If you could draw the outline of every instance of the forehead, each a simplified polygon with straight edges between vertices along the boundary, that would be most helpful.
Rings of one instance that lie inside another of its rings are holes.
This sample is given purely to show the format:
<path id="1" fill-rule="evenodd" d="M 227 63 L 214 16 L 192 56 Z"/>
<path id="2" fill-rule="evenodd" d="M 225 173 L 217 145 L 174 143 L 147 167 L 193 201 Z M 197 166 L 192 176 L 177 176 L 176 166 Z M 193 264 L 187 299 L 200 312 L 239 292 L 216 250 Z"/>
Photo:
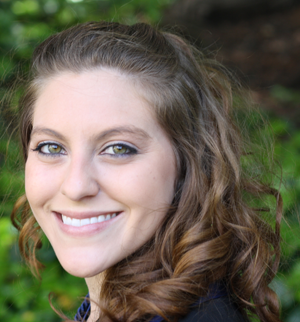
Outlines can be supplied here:
<path id="1" fill-rule="evenodd" d="M 116 71 L 112 70 L 104 70 L 100 70 L 88 71 L 77 74 L 68 72 L 60 74 L 46 81 L 41 88 L 34 108 L 33 119 L 33 126 L 43 126 L 45 122 L 48 125 L 58 125 L 67 124 L 71 122 L 75 124 L 86 124 L 98 126 L 116 125 L 119 126 L 125 122 L 136 126 L 138 122 L 143 126 L 150 122 L 152 126 L 158 126 L 154 116 L 153 108 L 143 97 L 140 87 L 136 85 L 128 76 L 123 75 Z"/>

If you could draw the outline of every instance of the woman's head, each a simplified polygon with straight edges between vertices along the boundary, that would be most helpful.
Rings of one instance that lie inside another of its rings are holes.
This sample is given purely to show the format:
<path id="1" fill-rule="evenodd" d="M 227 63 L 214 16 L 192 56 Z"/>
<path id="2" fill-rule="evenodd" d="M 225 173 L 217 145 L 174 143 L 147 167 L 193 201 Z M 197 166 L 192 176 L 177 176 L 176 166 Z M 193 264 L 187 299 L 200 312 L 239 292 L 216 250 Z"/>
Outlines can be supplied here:
<path id="1" fill-rule="evenodd" d="M 247 306 L 255 288 L 258 290 L 253 301 L 264 306 L 265 298 L 259 295 L 262 288 L 266 291 L 266 284 L 260 284 L 260 279 L 272 262 L 271 245 L 278 251 L 278 238 L 269 226 L 264 225 L 265 235 L 261 234 L 262 221 L 256 211 L 250 208 L 242 197 L 249 193 L 255 196 L 273 191 L 269 188 L 252 181 L 241 173 L 240 159 L 243 148 L 239 133 L 232 121 L 231 110 L 232 84 L 223 69 L 216 62 L 208 60 L 179 37 L 168 33 L 160 32 L 145 24 L 126 26 L 115 23 L 100 22 L 78 25 L 49 38 L 36 49 L 33 58 L 33 76 L 27 92 L 21 101 L 22 115 L 20 129 L 26 168 L 27 196 L 35 214 L 35 199 L 44 182 L 40 180 L 46 171 L 32 163 L 29 155 L 33 149 L 46 153 L 60 153 L 59 161 L 65 159 L 69 149 L 75 157 L 79 147 L 85 151 L 85 158 L 74 162 L 50 161 L 53 180 L 61 183 L 53 185 L 55 194 L 60 189 L 60 197 L 73 196 L 73 202 L 69 204 L 70 208 L 75 206 L 74 197 L 84 185 L 94 193 L 85 200 L 91 201 L 93 194 L 105 195 L 106 190 L 111 204 L 104 211 L 120 211 L 133 209 L 122 198 L 129 195 L 142 201 L 143 210 L 139 209 L 140 219 L 138 226 L 131 222 L 131 233 L 128 244 L 136 242 L 131 238 L 136 235 L 139 243 L 125 251 L 126 260 L 117 256 L 106 268 L 112 265 L 106 272 L 105 286 L 102 291 L 106 309 L 117 306 L 113 313 L 119 318 L 126 316 L 126 320 L 130 321 L 136 317 L 135 302 L 140 304 L 142 314 L 154 314 L 153 303 L 168 316 L 179 316 L 215 281 L 223 279 L 230 283 L 241 304 Z M 101 191 L 101 181 L 108 173 L 118 182 L 118 167 L 113 165 L 103 173 L 96 167 L 88 166 L 79 189 L 70 177 L 86 162 L 88 154 L 91 161 L 96 146 L 92 138 L 98 130 L 108 130 L 111 123 L 124 120 L 127 125 L 137 126 L 155 139 L 154 149 L 156 158 L 147 172 L 147 163 L 141 158 L 151 158 L 151 151 L 147 151 L 147 144 L 142 144 L 145 152 L 139 155 L 136 145 L 126 140 L 117 141 L 117 146 L 103 146 L 99 158 L 107 158 L 106 152 L 123 151 L 125 163 L 132 171 L 120 173 L 121 183 L 107 181 L 107 186 Z M 33 250 L 38 245 L 37 230 L 32 215 L 28 212 L 22 217 L 20 243 L 25 256 L 37 268 Z M 52 143 L 52 137 L 46 138 L 40 146 L 30 146 L 33 142 L 38 145 L 38 122 L 43 122 L 57 128 L 68 139 Z M 37 217 L 38 221 L 54 245 L 56 233 Z M 173 299 L 181 297 L 181 313 L 172 311 Z M 72 216 L 67 209 L 58 207 L 54 212 L 66 212 L 67 217 Z M 119 283 L 123 296 L 121 300 L 115 283 Z M 126 302 L 129 308 L 126 312 L 122 312 L 122 305 Z M 151 223 L 151 210 L 156 217 L 155 224 Z M 142 222 L 142 214 L 147 214 L 148 221 Z M 79 275 L 92 274 L 89 267 L 89 273 L 81 271 Z M 30 237 L 34 240 L 34 248 L 29 243 Z M 39 164 L 49 166 L 47 159 Z M 51 200 L 59 200 L 57 196 L 52 194 Z M 49 210 L 51 204 L 41 203 Z M 249 274 L 253 270 L 260 272 L 256 275 Z M 178 284 L 172 284 L 171 279 L 176 279 Z M 143 302 L 139 302 L 140 292 L 143 298 Z M 56 253 L 61 252 L 57 244 Z M 265 251 L 266 256 L 258 256 Z M 130 188 L 126 189 L 127 181 Z"/>
<path id="2" fill-rule="evenodd" d="M 67 103 L 86 90 L 86 96 L 101 104 L 103 98 L 108 99 L 107 106 L 102 107 L 106 113 L 112 112 L 109 104 L 113 98 L 124 96 L 124 109 L 133 109 L 129 102 L 125 106 L 125 94 L 139 97 L 140 105 L 147 105 L 148 118 L 153 117 L 165 134 L 172 146 L 176 157 L 176 180 L 171 176 L 175 187 L 172 191 L 173 207 L 169 220 L 173 222 L 180 199 L 183 199 L 177 221 L 193 224 L 198 218 L 191 214 L 203 207 L 209 208 L 208 226 L 213 222 L 214 206 L 215 197 L 221 199 L 224 192 L 230 186 L 234 188 L 238 183 L 239 138 L 235 132 L 229 129 L 231 125 L 225 100 L 227 87 L 226 80 L 216 69 L 209 70 L 207 66 L 199 64 L 194 57 L 192 51 L 184 41 L 174 35 L 159 32 L 144 23 L 131 26 L 124 26 L 113 23 L 88 23 L 71 28 L 49 38 L 36 49 L 33 59 L 33 78 L 27 94 L 23 100 L 23 115 L 21 123 L 21 131 L 25 160 L 27 161 L 29 151 L 36 148 L 32 141 L 40 131 L 31 128 L 47 128 L 46 124 L 39 126 L 36 120 L 40 115 L 47 121 L 54 116 L 56 128 L 67 131 L 67 125 L 72 126 L 73 118 L 79 119 L 88 114 L 101 129 L 102 114 L 93 116 L 87 108 L 93 104 L 80 105 L 80 112 L 73 104 L 67 114 Z M 30 200 L 38 195 L 37 178 L 28 171 L 26 177 L 26 182 L 33 182 L 36 188 L 26 192 Z M 174 166 L 169 158 L 172 153 L 166 149 L 161 155 L 162 162 L 170 162 L 170 170 Z M 114 112 L 114 118 L 104 121 L 108 128 L 112 127 L 113 119 L 117 121 L 122 113 Z M 104 95 L 105 86 L 111 85 L 118 84 L 109 94 Z M 157 184 L 160 177 L 167 181 L 166 177 L 156 176 Z M 148 195 L 149 200 L 155 199 L 152 193 Z M 67 211 L 66 207 L 59 206 L 59 209 Z M 62 93 L 60 99 L 58 94 L 60 89 Z M 41 173 L 49 173 L 45 168 Z M 223 88 L 217 82 L 223 82 Z M 120 121 L 116 126 L 123 126 Z M 42 110 L 49 106 L 47 112 Z M 43 177 L 40 172 L 37 177 Z"/>

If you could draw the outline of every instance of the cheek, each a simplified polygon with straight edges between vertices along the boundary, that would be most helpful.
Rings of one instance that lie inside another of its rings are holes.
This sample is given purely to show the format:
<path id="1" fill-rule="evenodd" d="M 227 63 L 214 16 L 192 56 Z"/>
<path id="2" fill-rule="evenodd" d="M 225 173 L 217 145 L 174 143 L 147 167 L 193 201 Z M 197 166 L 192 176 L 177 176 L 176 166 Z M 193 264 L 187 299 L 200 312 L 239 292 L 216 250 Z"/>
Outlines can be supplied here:
<path id="1" fill-rule="evenodd" d="M 25 188 L 26 196 L 31 207 L 34 208 L 39 206 L 43 206 L 47 201 L 54 194 L 58 187 L 57 181 L 55 179 L 56 175 L 52 171 L 51 173 L 42 165 L 36 162 L 34 162 L 33 158 L 29 157 L 26 163 L 25 168 Z"/>
<path id="2" fill-rule="evenodd" d="M 110 183 L 110 193 L 116 195 L 122 199 L 125 204 L 129 207 L 137 206 L 151 210 L 155 210 L 162 207 L 168 207 L 172 201 L 174 194 L 174 185 L 176 173 L 174 162 L 173 159 L 169 162 L 161 162 L 161 160 L 152 160 L 148 162 L 144 162 L 128 165 L 125 169 L 113 171 L 112 172 L 107 179 Z"/>

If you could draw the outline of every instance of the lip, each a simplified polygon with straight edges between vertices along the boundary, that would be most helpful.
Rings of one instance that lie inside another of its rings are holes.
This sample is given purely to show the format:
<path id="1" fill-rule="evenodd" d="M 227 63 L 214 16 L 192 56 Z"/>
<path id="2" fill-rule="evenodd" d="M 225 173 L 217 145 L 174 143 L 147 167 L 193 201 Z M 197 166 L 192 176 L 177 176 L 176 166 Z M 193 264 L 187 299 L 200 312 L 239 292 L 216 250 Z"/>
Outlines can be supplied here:
<path id="1" fill-rule="evenodd" d="M 115 217 L 105 221 L 86 225 L 78 227 L 73 226 L 64 224 L 62 220 L 62 214 L 68 217 L 79 219 L 83 219 L 90 218 L 102 215 L 112 214 L 114 212 L 79 212 L 61 211 L 63 212 L 56 211 L 52 211 L 52 212 L 59 227 L 65 234 L 78 238 L 79 237 L 83 237 L 92 235 L 100 232 L 106 229 L 119 219 L 123 212 L 121 211 L 113 211 L 119 214 Z"/>

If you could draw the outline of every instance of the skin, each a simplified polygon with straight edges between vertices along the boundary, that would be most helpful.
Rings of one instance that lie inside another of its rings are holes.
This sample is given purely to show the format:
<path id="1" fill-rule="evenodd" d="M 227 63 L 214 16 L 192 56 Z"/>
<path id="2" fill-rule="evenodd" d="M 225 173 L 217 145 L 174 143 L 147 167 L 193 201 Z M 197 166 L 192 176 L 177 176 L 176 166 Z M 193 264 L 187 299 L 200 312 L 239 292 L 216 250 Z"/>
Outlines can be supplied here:
<path id="1" fill-rule="evenodd" d="M 112 70 L 99 69 L 75 74 L 70 72 L 62 73 L 48 80 L 42 89 L 35 105 L 33 117 L 33 128 L 25 170 L 25 184 L 26 194 L 33 213 L 42 229 L 50 241 L 61 264 L 69 273 L 86 279 L 92 299 L 97 301 L 100 284 L 96 282 L 102 272 L 135 251 L 151 238 L 162 221 L 173 198 L 176 174 L 175 155 L 170 141 L 163 129 L 158 124 L 148 103 L 139 95 L 138 90 L 127 77 Z M 78 219 L 89 218 L 108 213 L 118 213 L 116 217 L 106 221 L 80 227 L 74 227 L 63 224 L 61 214 Z"/>

